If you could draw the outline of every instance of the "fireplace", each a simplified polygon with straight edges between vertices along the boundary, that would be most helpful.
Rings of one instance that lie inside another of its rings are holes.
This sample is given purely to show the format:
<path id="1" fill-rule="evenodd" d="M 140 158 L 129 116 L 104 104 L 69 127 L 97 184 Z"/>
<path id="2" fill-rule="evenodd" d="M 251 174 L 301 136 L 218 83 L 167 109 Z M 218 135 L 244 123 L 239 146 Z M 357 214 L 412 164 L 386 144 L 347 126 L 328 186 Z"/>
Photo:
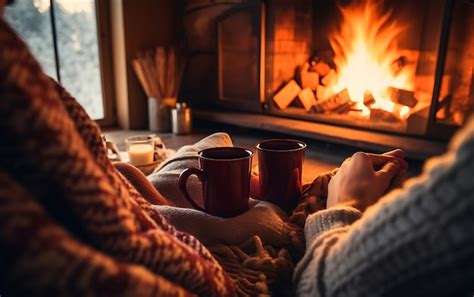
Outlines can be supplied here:
<path id="1" fill-rule="evenodd" d="M 465 0 L 381 1 L 377 0 L 323 1 L 300 0 L 296 1 L 275 0 L 271 1 L 248 1 L 235 6 L 218 16 L 216 20 L 217 97 L 211 104 L 220 109 L 237 110 L 348 128 L 352 130 L 370 131 L 376 134 L 400 136 L 406 139 L 422 139 L 435 142 L 448 140 L 457 128 L 462 125 L 474 104 L 474 2 Z"/>

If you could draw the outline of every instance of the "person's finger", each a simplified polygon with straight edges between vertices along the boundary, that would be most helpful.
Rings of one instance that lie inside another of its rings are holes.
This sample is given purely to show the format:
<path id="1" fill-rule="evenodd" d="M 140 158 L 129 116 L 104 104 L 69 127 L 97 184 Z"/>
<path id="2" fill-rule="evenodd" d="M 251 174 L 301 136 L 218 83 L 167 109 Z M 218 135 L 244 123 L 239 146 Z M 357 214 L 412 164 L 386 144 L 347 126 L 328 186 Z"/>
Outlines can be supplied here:
<path id="1" fill-rule="evenodd" d="M 368 157 L 369 154 L 362 152 L 357 152 L 353 154 L 351 158 L 350 157 L 351 162 L 367 162 L 369 158 Z"/>
<path id="2" fill-rule="evenodd" d="M 383 155 L 388 155 L 396 157 L 401 159 L 405 159 L 406 157 L 406 152 L 401 149 L 396 149 L 391 151 L 383 153 Z"/>
<path id="3" fill-rule="evenodd" d="M 345 166 L 351 162 L 352 158 L 353 157 L 349 157 L 347 158 L 341 163 L 340 167 L 341 167 Z"/>
<path id="4" fill-rule="evenodd" d="M 377 169 L 385 164 L 385 163 L 389 162 L 398 161 L 400 166 L 403 168 L 408 168 L 408 164 L 405 160 L 391 155 L 387 155 L 383 154 L 384 155 L 374 154 L 366 154 L 372 161 L 372 162 L 376 168 Z"/>
<path id="5" fill-rule="evenodd" d="M 300 212 L 295 213 L 289 218 L 289 222 L 290 222 L 299 226 L 302 228 L 304 228 L 306 218 L 308 215 L 306 212 L 302 211 Z"/>
<path id="6" fill-rule="evenodd" d="M 390 184 L 392 180 L 395 176 L 399 172 L 401 168 L 399 163 L 396 159 L 395 161 L 391 161 L 384 164 L 381 169 L 376 172 L 377 179 L 378 179 L 387 189 Z"/>
<path id="7" fill-rule="evenodd" d="M 407 179 L 408 177 L 408 172 L 407 170 L 402 168 L 399 171 L 394 177 L 391 183 L 390 189 L 400 188 Z"/>
<path id="8" fill-rule="evenodd" d="M 406 160 L 405 161 L 406 156 L 406 152 L 404 150 L 400 149 L 396 149 L 391 151 L 383 153 L 382 155 L 385 155 L 392 156 L 399 159 L 401 167 L 406 169 L 408 168 L 408 164 Z"/>
<path id="9" fill-rule="evenodd" d="M 350 164 L 350 170 L 356 170 L 356 172 L 362 176 L 363 176 L 370 173 L 372 175 L 374 172 L 373 163 L 371 159 L 368 155 L 368 154 L 361 152 L 357 152 L 352 156 Z"/>

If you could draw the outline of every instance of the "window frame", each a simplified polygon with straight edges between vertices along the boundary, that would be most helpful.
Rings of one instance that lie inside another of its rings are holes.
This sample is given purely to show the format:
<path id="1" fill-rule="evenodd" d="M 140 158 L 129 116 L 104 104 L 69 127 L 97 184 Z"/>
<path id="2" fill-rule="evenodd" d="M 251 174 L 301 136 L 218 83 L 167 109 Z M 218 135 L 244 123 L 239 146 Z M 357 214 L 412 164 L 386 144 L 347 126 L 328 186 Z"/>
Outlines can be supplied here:
<path id="1" fill-rule="evenodd" d="M 97 29 L 99 48 L 99 55 L 101 79 L 103 97 L 104 113 L 104 117 L 95 121 L 102 127 L 107 127 L 116 125 L 116 115 L 114 87 L 112 55 L 112 40 L 110 16 L 110 8 L 108 0 L 95 0 L 96 10 Z"/>
<path id="2" fill-rule="evenodd" d="M 117 122 L 115 91 L 113 64 L 111 20 L 111 9 L 109 0 L 94 0 L 93 4 L 95 8 L 96 26 L 96 34 L 98 46 L 99 63 L 100 81 L 102 94 L 103 118 L 93 120 L 101 127 L 115 126 Z M 49 4 L 49 25 L 51 32 L 52 44 L 53 48 L 54 68 L 53 70 L 57 80 L 61 83 L 61 64 L 59 60 L 59 55 L 57 30 L 55 10 L 57 9 L 57 0 L 46 0 Z M 51 77 L 54 74 L 50 73 Z"/>
<path id="3" fill-rule="evenodd" d="M 94 119 L 99 126 L 104 127 L 116 125 L 114 94 L 112 62 L 112 57 L 110 11 L 107 0 L 94 0 L 96 16 L 96 21 L 99 58 L 100 75 L 102 91 L 103 119 Z M 61 79 L 60 70 L 61 66 L 58 55 L 59 50 L 58 47 L 56 23 L 55 18 L 56 0 L 49 0 L 50 5 L 51 25 L 57 79 L 60 83 Z"/>

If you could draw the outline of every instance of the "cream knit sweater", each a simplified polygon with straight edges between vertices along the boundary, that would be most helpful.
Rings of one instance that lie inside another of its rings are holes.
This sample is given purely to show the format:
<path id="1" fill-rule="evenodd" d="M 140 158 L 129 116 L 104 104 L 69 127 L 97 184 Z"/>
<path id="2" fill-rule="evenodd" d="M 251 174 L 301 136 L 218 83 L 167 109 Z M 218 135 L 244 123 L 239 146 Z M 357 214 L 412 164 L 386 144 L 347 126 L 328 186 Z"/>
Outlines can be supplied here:
<path id="1" fill-rule="evenodd" d="M 474 296 L 474 119 L 471 119 L 463 129 L 453 139 L 446 154 L 428 161 L 421 176 L 407 181 L 403 188 L 389 193 L 363 214 L 354 208 L 333 208 L 315 213 L 307 218 L 305 229 L 306 241 L 306 253 L 297 266 L 294 276 L 298 296 Z"/>

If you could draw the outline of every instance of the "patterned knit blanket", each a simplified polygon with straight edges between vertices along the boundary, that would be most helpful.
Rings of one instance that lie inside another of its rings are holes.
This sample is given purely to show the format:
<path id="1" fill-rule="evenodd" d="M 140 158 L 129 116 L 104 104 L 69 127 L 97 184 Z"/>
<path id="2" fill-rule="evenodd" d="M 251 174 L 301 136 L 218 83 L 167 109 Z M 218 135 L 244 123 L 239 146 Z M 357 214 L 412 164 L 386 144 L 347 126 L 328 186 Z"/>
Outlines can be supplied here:
<path id="1" fill-rule="evenodd" d="M 265 245 L 262 237 L 254 236 L 237 246 L 220 244 L 211 245 L 209 249 L 235 283 L 238 294 L 242 296 L 268 295 L 277 296 L 294 296 L 292 277 L 296 263 L 301 258 L 305 248 L 303 235 L 298 231 L 304 229 L 305 220 L 308 215 L 325 208 L 329 180 L 336 172 L 336 170 L 319 175 L 311 184 L 306 185 L 299 203 L 289 218 L 289 223 L 295 227 L 293 232 L 297 232 L 298 236 L 289 236 L 293 239 L 285 244 L 279 244 Z"/>
<path id="2" fill-rule="evenodd" d="M 301 246 L 265 246 L 257 236 L 238 246 L 212 245 L 210 251 L 191 235 L 178 231 L 113 167 L 102 144 L 99 129 L 82 108 L 63 88 L 46 76 L 24 43 L 4 21 L 0 20 L 0 268 L 0 294 L 34 296 L 182 296 L 186 295 L 221 296 L 268 294 L 278 291 L 280 284 L 288 289 L 294 264 L 302 252 Z M 306 192 L 290 221 L 301 228 L 307 214 L 323 207 L 330 174 L 319 176 Z"/>

